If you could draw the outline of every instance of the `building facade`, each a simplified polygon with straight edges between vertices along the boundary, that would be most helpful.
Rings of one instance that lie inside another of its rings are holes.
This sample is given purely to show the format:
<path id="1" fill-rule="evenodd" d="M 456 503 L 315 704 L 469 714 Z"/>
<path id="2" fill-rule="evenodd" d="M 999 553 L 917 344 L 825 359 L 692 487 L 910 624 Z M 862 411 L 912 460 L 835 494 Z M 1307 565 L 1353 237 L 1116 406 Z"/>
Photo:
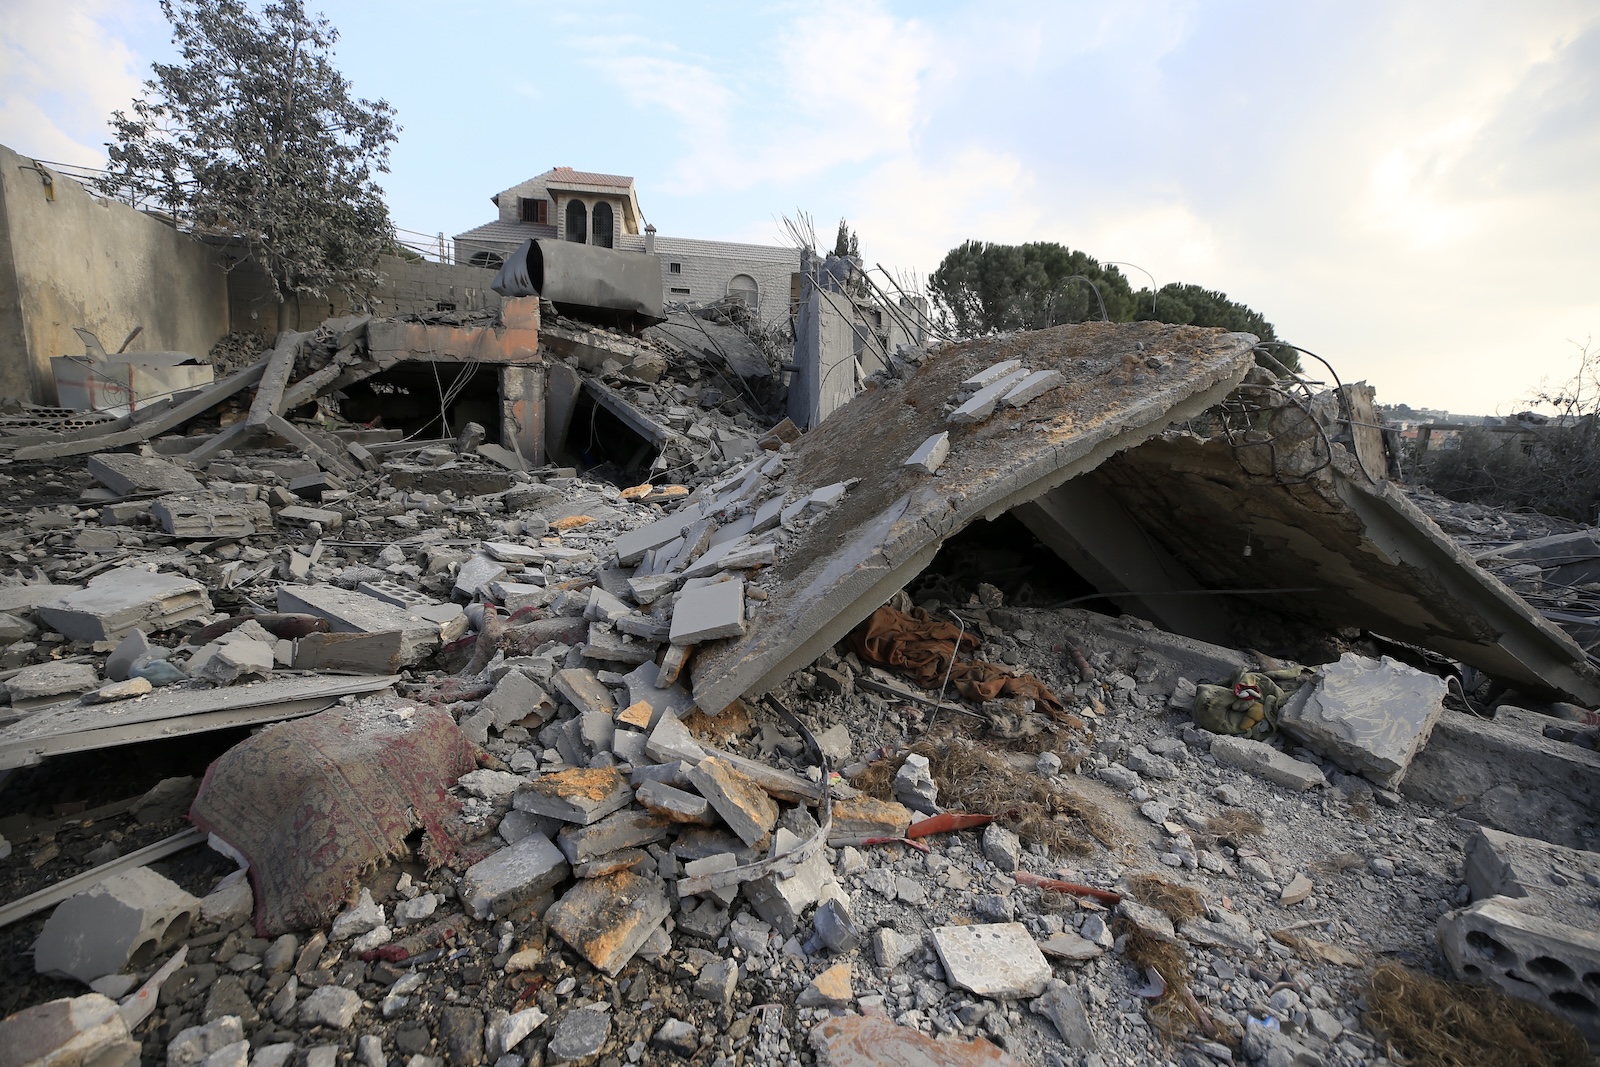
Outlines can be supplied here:
<path id="1" fill-rule="evenodd" d="M 570 241 L 623 251 L 652 252 L 660 256 L 664 302 L 694 306 L 730 299 L 744 301 L 764 322 L 789 317 L 791 281 L 800 264 L 800 251 L 784 247 L 659 236 L 642 217 L 633 178 L 557 167 L 490 197 L 499 212 L 497 219 L 454 236 L 456 263 L 497 269 L 507 256 L 529 238 Z"/>

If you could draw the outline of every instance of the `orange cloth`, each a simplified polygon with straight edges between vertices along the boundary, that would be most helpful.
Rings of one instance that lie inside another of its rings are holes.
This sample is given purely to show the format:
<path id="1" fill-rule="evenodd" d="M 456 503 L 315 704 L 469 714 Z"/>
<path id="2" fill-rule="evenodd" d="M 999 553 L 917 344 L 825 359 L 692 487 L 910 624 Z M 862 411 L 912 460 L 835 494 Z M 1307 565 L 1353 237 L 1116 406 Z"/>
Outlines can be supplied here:
<path id="1" fill-rule="evenodd" d="M 977 636 L 953 623 L 932 620 L 924 610 L 916 607 L 910 615 L 883 605 L 853 631 L 848 640 L 863 661 L 895 669 L 927 689 L 936 689 L 943 683 L 948 669 L 950 681 L 965 698 L 982 702 L 1003 696 L 1030 699 L 1057 719 L 1066 717 L 1065 707 L 1042 681 L 1031 675 L 1016 676 L 997 665 L 978 660 L 957 660 L 951 668 L 952 653 L 974 650 L 981 644 Z"/>

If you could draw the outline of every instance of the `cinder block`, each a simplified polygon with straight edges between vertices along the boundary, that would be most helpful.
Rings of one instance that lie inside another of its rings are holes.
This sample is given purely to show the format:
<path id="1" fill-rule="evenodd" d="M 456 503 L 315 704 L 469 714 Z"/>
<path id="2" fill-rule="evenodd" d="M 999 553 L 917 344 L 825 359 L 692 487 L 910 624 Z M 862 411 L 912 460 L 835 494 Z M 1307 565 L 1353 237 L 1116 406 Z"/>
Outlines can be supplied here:
<path id="1" fill-rule="evenodd" d="M 744 582 L 740 578 L 680 593 L 674 602 L 671 635 L 671 642 L 679 645 L 743 635 L 745 631 L 744 600 Z"/>
<path id="2" fill-rule="evenodd" d="M 1456 975 L 1466 980 L 1489 982 L 1508 994 L 1528 1000 L 1572 1022 L 1593 1043 L 1600 1043 L 1600 933 L 1592 927 L 1569 926 L 1571 916 L 1555 914 L 1535 899 L 1496 896 L 1441 916 L 1437 931 L 1441 949 Z"/>
<path id="3" fill-rule="evenodd" d="M 185 938 L 199 911 L 199 900 L 156 872 L 142 867 L 112 877 L 58 905 L 35 943 L 35 965 L 37 973 L 75 978 L 86 983 L 129 967 L 139 968 L 148 964 L 159 954 Z"/>

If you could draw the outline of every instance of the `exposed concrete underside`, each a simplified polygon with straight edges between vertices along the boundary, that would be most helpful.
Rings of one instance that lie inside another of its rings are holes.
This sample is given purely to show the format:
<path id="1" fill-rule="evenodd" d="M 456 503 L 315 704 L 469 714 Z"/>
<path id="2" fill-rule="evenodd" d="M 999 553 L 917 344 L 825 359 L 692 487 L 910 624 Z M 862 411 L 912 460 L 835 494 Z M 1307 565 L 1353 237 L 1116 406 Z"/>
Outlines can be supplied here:
<path id="1" fill-rule="evenodd" d="M 1097 466 L 1178 421 L 1197 416 L 1228 395 L 1250 367 L 1253 336 L 1191 327 L 1093 323 L 968 342 L 938 355 L 906 383 L 862 394 L 800 442 L 786 482 L 807 488 L 860 478 L 843 502 L 790 542 L 768 583 L 772 606 L 752 624 L 748 636 L 702 654 L 694 669 L 694 696 L 701 707 L 716 713 L 740 696 L 759 694 L 834 643 L 927 566 L 945 540 L 978 518 L 994 518 Z M 1031 369 L 1060 369 L 1066 384 L 1020 410 L 1003 408 L 986 422 L 947 426 L 944 406 L 964 380 L 1008 358 L 1024 360 Z M 949 429 L 950 456 L 936 477 L 901 465 L 928 436 Z"/>
<path id="2" fill-rule="evenodd" d="M 1335 446 L 1329 464 L 1309 475 L 1291 469 L 1308 452 L 1279 448 L 1274 471 L 1265 448 L 1234 449 L 1225 438 L 1171 432 L 1111 461 L 1095 472 L 1092 478 L 1123 505 L 1143 530 L 1174 556 L 1207 588 L 1311 588 L 1316 591 L 1252 596 L 1248 602 L 1328 628 L 1354 626 L 1419 645 L 1476 667 L 1500 681 L 1541 696 L 1600 703 L 1600 679 L 1575 642 L 1474 561 L 1389 482 L 1370 482 L 1347 453 Z"/>

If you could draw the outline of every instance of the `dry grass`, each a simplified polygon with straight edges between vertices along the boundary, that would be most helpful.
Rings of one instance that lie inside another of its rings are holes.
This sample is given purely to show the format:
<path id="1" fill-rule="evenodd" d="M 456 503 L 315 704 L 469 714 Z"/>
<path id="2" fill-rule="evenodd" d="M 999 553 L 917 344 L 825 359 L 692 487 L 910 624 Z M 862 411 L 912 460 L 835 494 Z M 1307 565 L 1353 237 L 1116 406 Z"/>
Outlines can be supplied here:
<path id="1" fill-rule="evenodd" d="M 993 815 L 1028 844 L 1038 843 L 1058 852 L 1090 852 L 1094 839 L 1110 847 L 1115 841 L 1113 824 L 1099 807 L 1076 793 L 1033 773 L 1014 770 L 1003 757 L 982 745 L 954 736 L 943 736 L 936 740 L 919 742 L 911 750 L 929 758 L 931 774 L 939 788 L 939 803 L 945 809 Z M 880 799 L 892 799 L 892 780 L 904 757 L 876 762 L 850 781 L 853 787 Z"/>
<path id="2" fill-rule="evenodd" d="M 1244 838 L 1250 836 L 1258 836 L 1264 833 L 1265 825 L 1258 815 L 1248 811 L 1235 809 L 1211 817 L 1206 823 L 1208 833 L 1235 846 Z"/>
<path id="3" fill-rule="evenodd" d="M 1136 899 L 1164 913 L 1176 924 L 1204 915 L 1206 910 L 1203 895 L 1192 887 L 1170 881 L 1156 874 L 1147 872 L 1132 875 L 1128 881 Z"/>
<path id="4" fill-rule="evenodd" d="M 1127 934 L 1124 954 L 1127 961 L 1142 969 L 1147 968 L 1158 973 L 1166 984 L 1166 992 L 1149 1007 L 1147 1014 L 1160 1033 L 1168 1040 L 1175 1043 L 1185 1038 L 1200 1022 L 1191 1007 L 1187 991 L 1188 963 L 1186 954 L 1182 946 L 1152 936 L 1119 919 L 1113 928 L 1118 935 Z"/>
<path id="5" fill-rule="evenodd" d="M 1575 1027 L 1531 1003 L 1510 997 L 1494 987 L 1442 981 L 1389 962 L 1374 970 L 1365 999 L 1370 1006 L 1364 1020 L 1373 1029 L 1386 1035 L 1413 1067 L 1573 1067 L 1589 1067 L 1593 1063 L 1586 1040 Z"/>
<path id="6" fill-rule="evenodd" d="M 1358 855 L 1350 853 L 1335 853 L 1329 855 L 1324 859 L 1311 865 L 1311 872 L 1322 878 L 1333 878 L 1350 869 L 1363 867 L 1366 863 L 1364 859 Z"/>

